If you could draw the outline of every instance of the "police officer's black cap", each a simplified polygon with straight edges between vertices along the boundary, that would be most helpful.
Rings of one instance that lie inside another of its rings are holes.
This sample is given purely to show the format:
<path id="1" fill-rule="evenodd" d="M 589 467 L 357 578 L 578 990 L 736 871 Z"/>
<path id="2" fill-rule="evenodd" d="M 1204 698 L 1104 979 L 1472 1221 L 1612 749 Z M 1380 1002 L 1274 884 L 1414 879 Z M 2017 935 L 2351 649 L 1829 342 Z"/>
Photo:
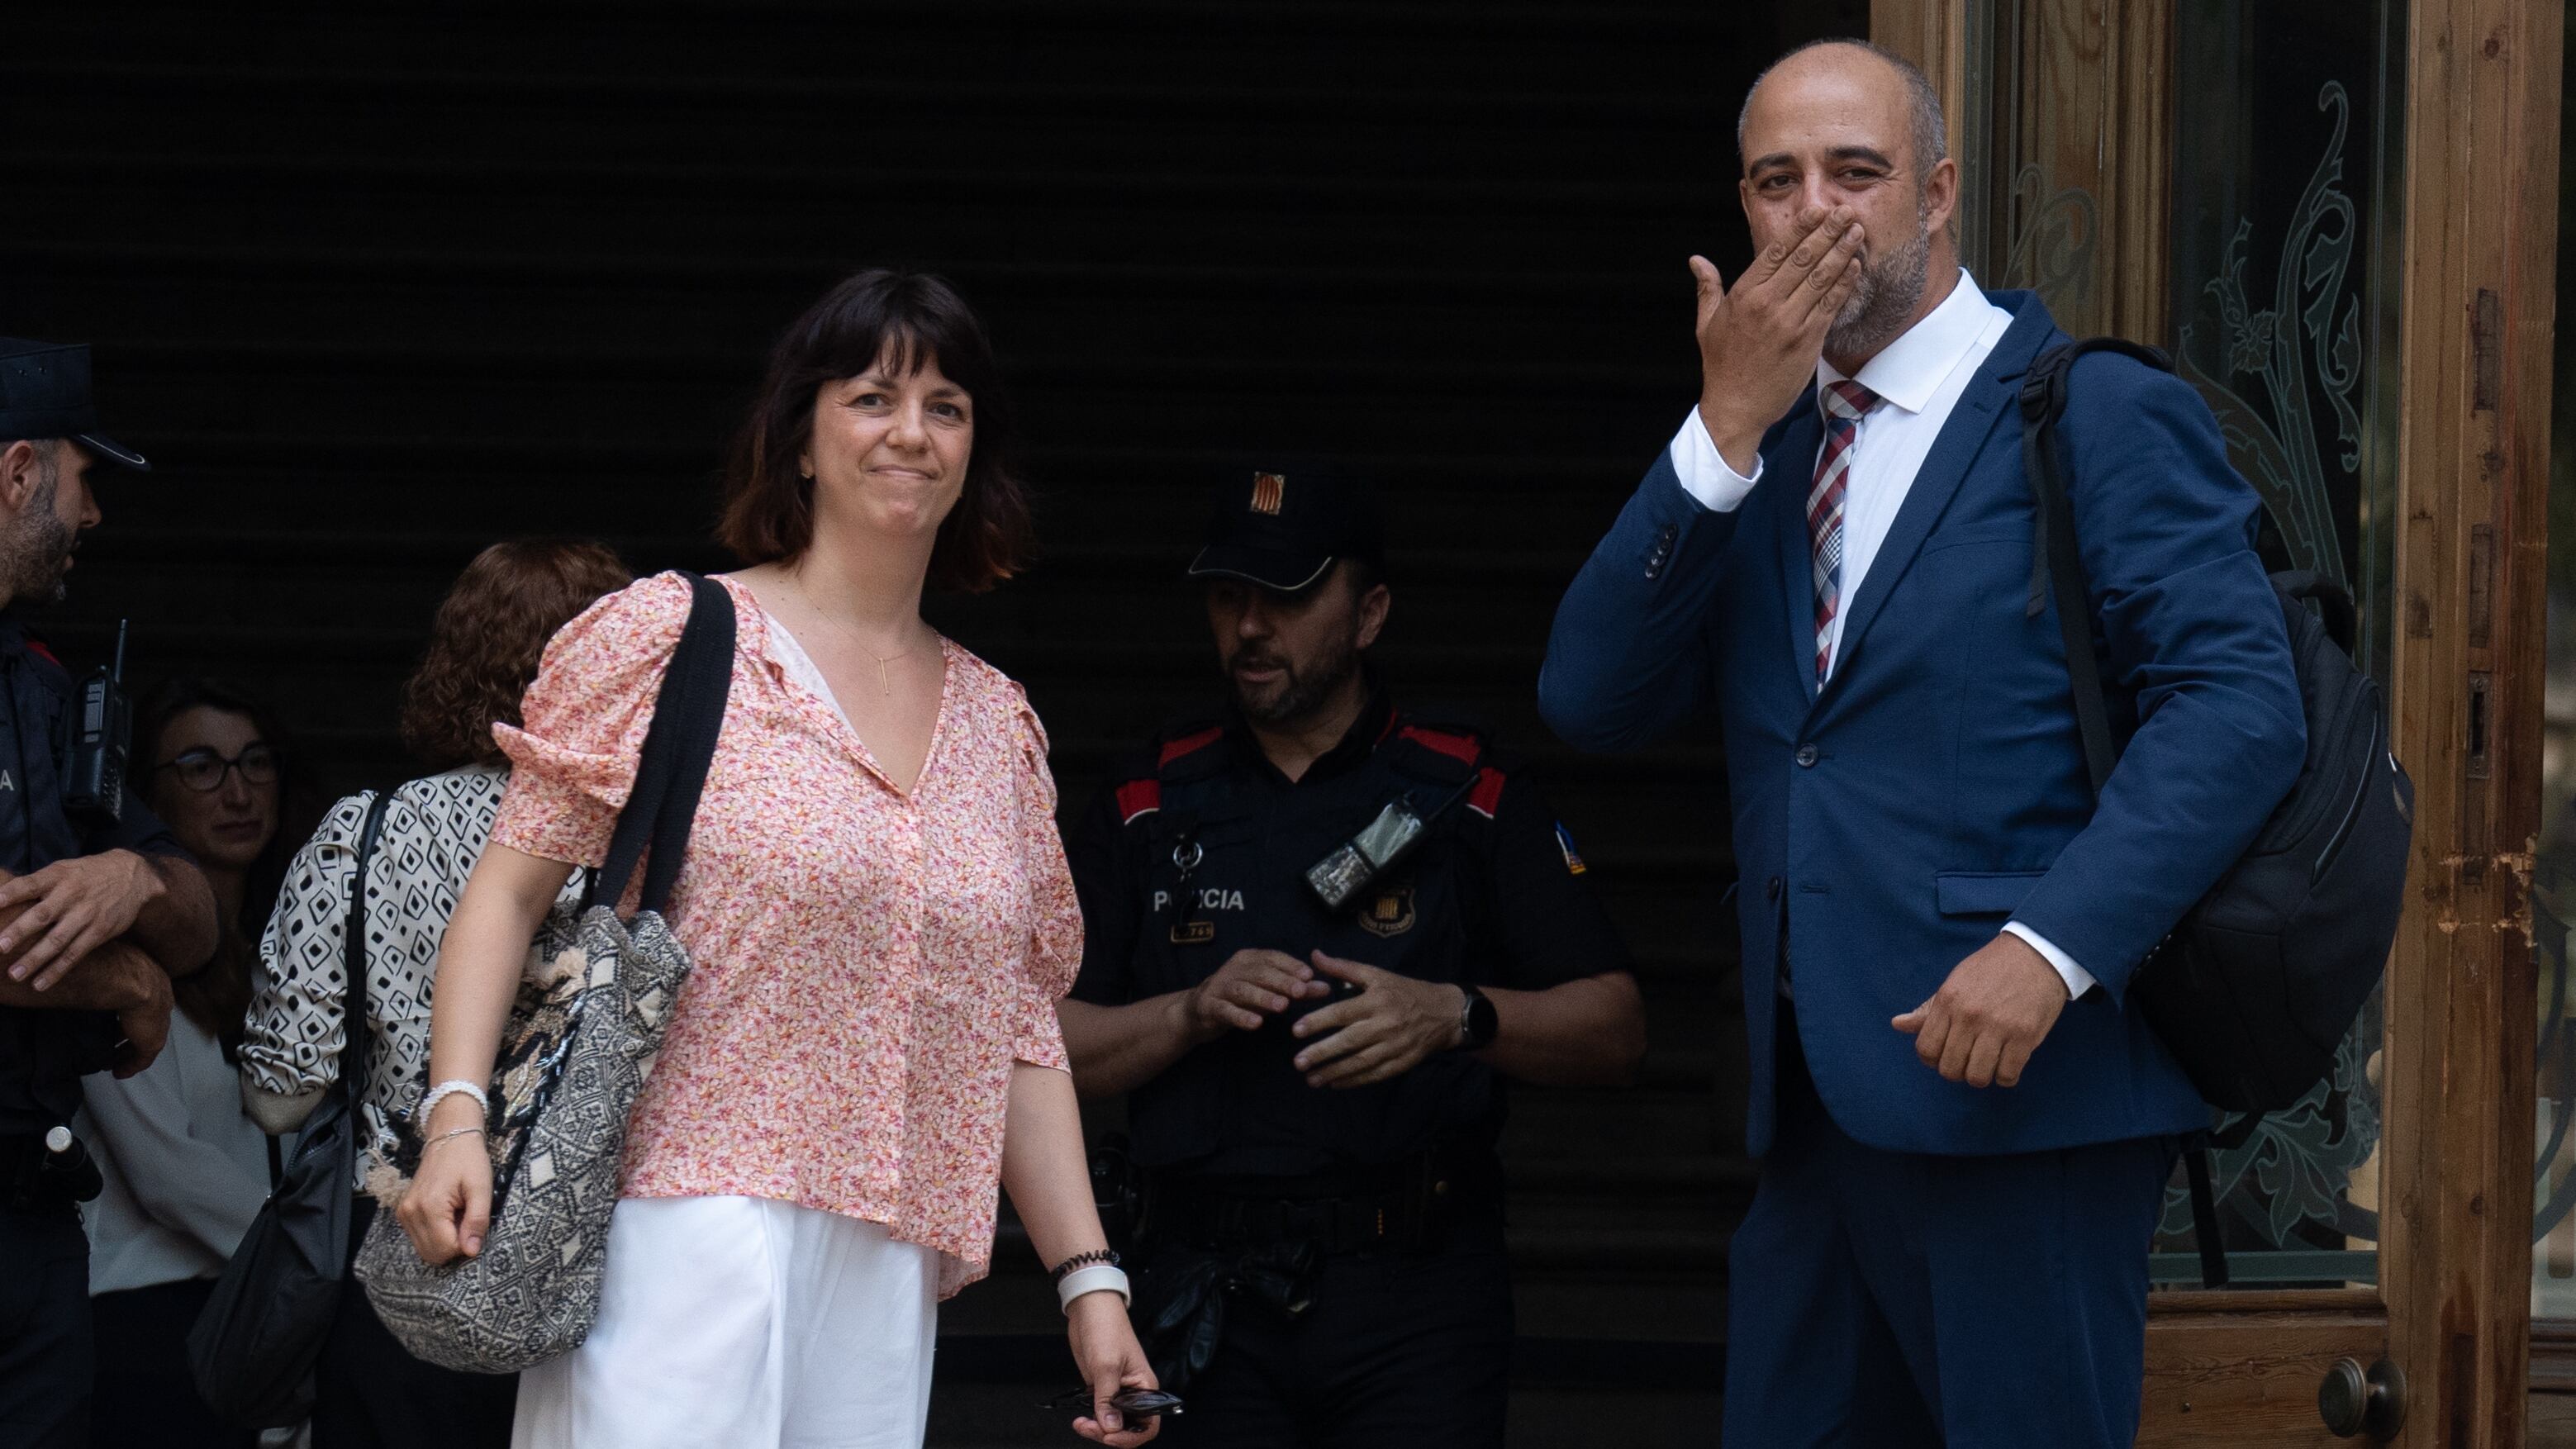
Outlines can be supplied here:
<path id="1" fill-rule="evenodd" d="M 92 388 L 90 348 L 84 344 L 56 344 L 0 337 L 0 441 L 69 438 L 102 461 L 136 471 L 150 471 L 145 457 L 101 434 Z"/>
<path id="2" fill-rule="evenodd" d="M 1191 578 L 1236 578 L 1283 592 L 1295 592 L 1318 583 L 1338 560 L 1353 559 L 1377 568 L 1383 564 L 1382 531 L 1368 486 L 1347 468 L 1324 460 L 1272 457 L 1242 461 L 1224 469 L 1214 491 L 1214 511 L 1205 545 L 1186 571 Z"/>

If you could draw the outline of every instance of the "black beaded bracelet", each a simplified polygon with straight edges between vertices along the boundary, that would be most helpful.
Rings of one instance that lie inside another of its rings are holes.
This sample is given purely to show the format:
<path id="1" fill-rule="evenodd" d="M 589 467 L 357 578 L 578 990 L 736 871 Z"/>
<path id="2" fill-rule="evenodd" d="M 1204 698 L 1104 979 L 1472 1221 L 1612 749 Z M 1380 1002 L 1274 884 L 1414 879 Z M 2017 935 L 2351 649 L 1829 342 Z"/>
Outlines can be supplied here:
<path id="1" fill-rule="evenodd" d="M 1050 1280 L 1059 1283 L 1072 1272 L 1084 1267 L 1094 1265 L 1118 1266 L 1121 1261 L 1119 1254 L 1112 1250 L 1104 1248 L 1080 1253 L 1068 1258 L 1050 1270 Z"/>

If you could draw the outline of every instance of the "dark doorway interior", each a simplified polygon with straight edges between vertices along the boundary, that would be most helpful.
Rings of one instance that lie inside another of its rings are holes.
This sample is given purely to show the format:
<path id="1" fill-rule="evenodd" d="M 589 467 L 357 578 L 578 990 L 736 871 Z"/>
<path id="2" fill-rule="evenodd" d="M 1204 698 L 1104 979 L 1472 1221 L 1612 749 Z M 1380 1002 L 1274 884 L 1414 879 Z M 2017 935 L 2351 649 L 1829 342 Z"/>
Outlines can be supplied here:
<path id="1" fill-rule="evenodd" d="M 1627 1093 L 1523 1092 L 1513 1128 L 1524 1363 L 1515 1442 L 1633 1444 L 1711 1441 L 1725 1233 L 1743 1193 L 1722 788 L 1706 741 L 1626 761 L 1578 760 L 1545 735 L 1530 699 L 1554 599 L 1696 391 L 1685 256 L 1708 251 L 1732 277 L 1747 248 L 1731 185 L 1733 115 L 1752 74 L 1788 42 L 1867 29 L 1865 4 L 1170 3 L 839 6 L 763 1 L 413 8 L 13 4 L 0 69 L 0 333 L 94 342 L 112 428 L 159 463 L 151 480 L 112 484 L 65 609 L 36 627 L 80 667 L 130 615 L 139 675 L 194 668 L 239 680 L 298 726 L 334 788 L 399 779 L 393 703 L 439 592 L 476 548 L 510 534 L 603 535 L 640 568 L 722 565 L 706 543 L 714 463 L 770 332 L 857 265 L 898 262 L 947 272 L 987 314 L 1013 374 L 1045 496 L 1046 560 L 994 597 L 939 605 L 941 626 L 1026 682 L 1052 731 L 1067 802 L 1085 800 L 1107 755 L 1213 685 L 1194 597 L 1178 583 L 1216 455 L 1249 444 L 1346 454 L 1382 483 L 1399 601 L 1382 662 L 1406 693 L 1480 710 L 1540 766 L 1642 960 L 1657 1045 L 1646 1086 Z M 978 1397 L 973 1378 L 1062 1378 L 1060 1350 L 1023 1354 L 1055 1316 L 1039 1283 L 1011 1274 L 951 1306 L 936 1443 L 1023 1443 L 1047 1433 L 1016 1386 Z"/>

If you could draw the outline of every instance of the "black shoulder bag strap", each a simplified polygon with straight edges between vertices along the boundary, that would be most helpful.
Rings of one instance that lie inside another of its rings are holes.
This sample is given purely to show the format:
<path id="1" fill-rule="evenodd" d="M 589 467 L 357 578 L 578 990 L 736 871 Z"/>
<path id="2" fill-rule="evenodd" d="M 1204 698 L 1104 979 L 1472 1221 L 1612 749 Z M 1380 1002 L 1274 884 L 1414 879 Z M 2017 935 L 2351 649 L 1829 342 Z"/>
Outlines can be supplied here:
<path id="1" fill-rule="evenodd" d="M 2171 361 L 2161 350 L 2117 338 L 2097 337 L 2052 348 L 2034 360 L 2022 384 L 2023 462 L 2034 505 L 2033 558 L 2026 617 L 2037 617 L 2053 594 L 2072 690 L 2073 703 L 2094 796 L 2098 799 L 2117 759 L 2098 660 L 2093 647 L 2089 582 L 2082 564 L 2056 427 L 2066 405 L 2072 365 L 2084 355 L 2099 351 L 2118 352 L 2162 371 L 2171 371 Z M 2188 1136 L 2181 1149 L 2189 1184 L 2195 1236 L 2206 1288 L 2225 1287 L 2229 1277 L 2212 1185 L 2209 1133 Z"/>
<path id="2" fill-rule="evenodd" d="M 730 689 L 737 632 L 736 610 L 730 593 L 720 581 L 685 573 L 694 593 L 689 617 L 665 672 L 640 757 L 635 783 L 619 816 L 605 861 L 586 889 L 585 904 L 618 904 L 640 858 L 645 868 L 640 910 L 662 913 L 680 869 L 720 731 Z"/>
<path id="3" fill-rule="evenodd" d="M 350 1139 L 354 1143 L 363 1130 L 362 1104 L 371 1073 L 372 1035 L 368 1005 L 368 950 L 365 915 L 368 871 L 392 792 L 377 792 L 366 810 L 357 842 L 343 942 L 344 979 L 343 1020 L 344 1043 L 338 1067 L 345 1111 L 352 1125 Z M 272 1190 L 282 1182 L 284 1173 L 282 1137 L 265 1136 Z"/>
<path id="4" fill-rule="evenodd" d="M 353 1124 L 362 1122 L 360 1111 L 371 1071 L 372 1035 L 368 990 L 369 948 L 366 909 L 368 894 L 367 875 L 394 791 L 379 792 L 371 802 L 364 819 L 357 846 L 343 946 L 344 972 L 348 983 L 344 997 L 344 1047 L 341 1060 L 341 1082 Z"/>

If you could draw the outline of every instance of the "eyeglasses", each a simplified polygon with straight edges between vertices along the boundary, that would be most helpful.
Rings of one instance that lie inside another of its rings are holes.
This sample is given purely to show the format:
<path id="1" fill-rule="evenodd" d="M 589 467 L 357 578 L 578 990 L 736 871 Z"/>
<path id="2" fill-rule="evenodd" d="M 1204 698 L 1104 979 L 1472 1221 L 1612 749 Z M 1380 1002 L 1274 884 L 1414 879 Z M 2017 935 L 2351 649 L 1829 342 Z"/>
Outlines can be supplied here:
<path id="1" fill-rule="evenodd" d="M 279 776 L 275 753 L 267 745 L 256 743 L 246 747 L 239 755 L 227 758 L 208 748 L 190 750 L 156 767 L 156 771 L 176 771 L 181 784 L 192 791 L 211 792 L 220 788 L 229 772 L 237 769 L 245 783 L 259 785 L 274 783 Z"/>

